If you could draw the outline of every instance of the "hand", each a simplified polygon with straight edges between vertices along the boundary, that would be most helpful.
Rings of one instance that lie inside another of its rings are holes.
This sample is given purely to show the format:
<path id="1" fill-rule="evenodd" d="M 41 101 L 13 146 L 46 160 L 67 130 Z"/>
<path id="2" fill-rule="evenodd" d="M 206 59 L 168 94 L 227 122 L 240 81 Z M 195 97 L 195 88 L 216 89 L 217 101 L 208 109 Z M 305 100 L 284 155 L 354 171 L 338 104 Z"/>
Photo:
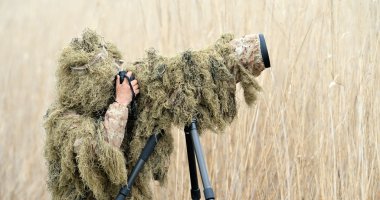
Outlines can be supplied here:
<path id="1" fill-rule="evenodd" d="M 120 82 L 120 77 L 121 76 L 117 75 L 116 82 L 116 102 L 117 102 L 124 105 L 129 105 L 132 100 L 133 95 L 127 79 L 124 79 L 123 83 L 121 85 Z M 133 90 L 136 96 L 139 92 L 139 87 L 138 82 L 137 80 L 133 80 L 131 83 Z M 130 70 L 127 74 L 128 78 L 132 76 L 132 72 Z"/>

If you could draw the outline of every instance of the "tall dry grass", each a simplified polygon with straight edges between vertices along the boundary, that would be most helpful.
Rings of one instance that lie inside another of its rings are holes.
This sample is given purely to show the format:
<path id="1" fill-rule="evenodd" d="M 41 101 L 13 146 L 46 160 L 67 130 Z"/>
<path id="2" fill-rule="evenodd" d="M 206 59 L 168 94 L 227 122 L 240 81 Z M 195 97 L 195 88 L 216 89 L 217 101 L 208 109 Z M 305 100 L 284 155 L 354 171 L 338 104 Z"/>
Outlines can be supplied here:
<path id="1" fill-rule="evenodd" d="M 206 134 L 202 140 L 213 187 L 218 199 L 380 199 L 380 36 L 380 2 L 376 0 L 328 0 L 224 1 L 183 1 L 175 0 L 147 1 L 143 0 L 121 1 L 95 1 L 5 0 L 0 2 L 0 114 L 0 199 L 50 199 L 45 183 L 47 171 L 42 153 L 45 134 L 41 125 L 43 114 L 54 98 L 56 60 L 60 50 L 86 27 L 95 28 L 108 39 L 118 44 L 129 62 L 143 56 L 145 48 L 156 47 L 163 55 L 171 55 L 187 49 L 198 49 L 211 43 L 223 33 L 231 32 L 239 36 L 244 34 L 262 32 L 266 35 L 271 57 L 272 68 L 263 72 L 259 79 L 264 89 L 255 107 L 247 108 L 239 94 L 239 115 L 233 124 L 222 134 Z M 175 135 L 175 151 L 172 157 L 168 183 L 163 189 L 153 183 L 156 199 L 189 199 L 189 180 L 183 131 L 178 130 Z"/>

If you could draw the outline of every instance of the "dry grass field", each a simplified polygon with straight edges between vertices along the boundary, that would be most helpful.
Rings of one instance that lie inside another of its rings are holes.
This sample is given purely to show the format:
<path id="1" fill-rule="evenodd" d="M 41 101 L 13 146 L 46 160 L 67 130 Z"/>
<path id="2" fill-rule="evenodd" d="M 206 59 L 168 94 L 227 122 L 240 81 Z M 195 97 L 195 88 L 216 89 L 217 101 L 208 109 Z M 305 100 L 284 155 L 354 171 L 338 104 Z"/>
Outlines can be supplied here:
<path id="1" fill-rule="evenodd" d="M 250 108 L 245 105 L 239 84 L 238 87 L 239 115 L 232 125 L 222 134 L 207 133 L 201 138 L 212 183 L 217 199 L 318 199 L 329 200 L 380 199 L 380 0 L 277 0 L 269 1 L 261 0 L 211 1 L 193 0 L 189 1 L 171 0 L 133 0 L 129 1 L 115 0 L 82 1 L 70 0 L 61 1 L 43 0 L 0 0 L 0 195 L 0 199 L 51 199 L 46 187 L 47 170 L 43 156 L 45 134 L 42 125 L 42 118 L 47 108 L 53 101 L 55 93 L 55 71 L 60 50 L 87 27 L 95 29 L 109 40 L 117 44 L 128 62 L 144 56 L 144 51 L 150 47 L 155 47 L 163 54 L 169 56 L 188 49 L 199 49 L 213 42 L 223 33 L 229 32 L 241 37 L 245 34 L 263 32 L 266 37 L 273 67 L 264 71 L 258 79 L 263 88 L 256 105 Z M 175 135 L 175 151 L 172 156 L 168 184 L 162 188 L 152 181 L 156 199 L 190 199 L 188 171 L 185 142 L 180 128 Z"/>

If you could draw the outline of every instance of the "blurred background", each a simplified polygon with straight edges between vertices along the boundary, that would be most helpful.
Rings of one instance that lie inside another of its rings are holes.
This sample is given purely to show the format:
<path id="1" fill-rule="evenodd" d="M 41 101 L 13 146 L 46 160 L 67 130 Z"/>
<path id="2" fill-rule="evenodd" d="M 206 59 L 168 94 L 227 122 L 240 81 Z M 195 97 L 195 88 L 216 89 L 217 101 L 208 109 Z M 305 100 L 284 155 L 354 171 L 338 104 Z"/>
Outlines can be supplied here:
<path id="1" fill-rule="evenodd" d="M 171 0 L 132 0 L 128 1 L 116 0 L 79 1 L 75 0 L 0 0 L 0 169 L 0 199 L 52 199 L 46 187 L 47 170 L 43 153 L 45 134 L 42 126 L 43 116 L 55 97 L 55 72 L 59 54 L 72 38 L 80 35 L 86 27 L 94 29 L 108 40 L 116 44 L 123 54 L 126 61 L 131 62 L 144 56 L 145 50 L 153 46 L 163 55 L 170 56 L 189 49 L 196 50 L 206 47 L 224 33 L 232 33 L 236 36 L 253 33 L 264 33 L 273 67 L 264 71 L 258 79 L 263 89 L 255 106 L 247 107 L 244 102 L 240 86 L 237 84 L 239 115 L 230 127 L 222 134 L 207 133 L 201 138 L 211 180 L 217 199 L 380 199 L 380 14 L 380 0 L 275 0 L 271 1 L 259 0 L 212 1 L 191 0 L 187 1 Z M 170 171 L 167 184 L 163 187 L 152 181 L 156 199 L 190 199 L 190 188 L 185 143 L 182 131 L 174 128 L 175 149 L 171 159 Z"/>

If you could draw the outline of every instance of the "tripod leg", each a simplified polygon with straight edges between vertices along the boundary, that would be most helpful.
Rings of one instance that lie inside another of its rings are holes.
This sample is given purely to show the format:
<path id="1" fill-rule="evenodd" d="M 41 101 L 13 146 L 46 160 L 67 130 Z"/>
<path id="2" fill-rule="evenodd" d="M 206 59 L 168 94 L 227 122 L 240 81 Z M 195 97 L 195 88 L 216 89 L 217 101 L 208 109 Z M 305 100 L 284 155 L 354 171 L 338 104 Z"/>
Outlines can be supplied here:
<path id="1" fill-rule="evenodd" d="M 198 184 L 197 172 L 196 165 L 195 156 L 194 152 L 193 145 L 190 133 L 185 129 L 185 134 L 187 150 L 188 160 L 190 177 L 191 185 L 191 196 L 192 200 L 199 200 L 201 197 L 200 190 Z"/>
<path id="2" fill-rule="evenodd" d="M 204 159 L 203 152 L 200 142 L 196 124 L 196 120 L 193 120 L 191 124 L 190 129 L 191 137 L 193 142 L 193 146 L 195 151 L 201 176 L 204 188 L 204 194 L 206 199 L 208 200 L 215 199 L 214 193 L 210 182 L 207 170 L 206 163 Z"/>
<path id="3" fill-rule="evenodd" d="M 155 134 L 151 136 L 150 136 L 139 157 L 139 159 L 137 162 L 128 178 L 127 185 L 123 186 L 120 190 L 118 195 L 115 200 L 124 200 L 129 194 L 132 188 L 131 188 L 138 174 L 153 151 L 157 143 L 161 136 L 161 134 Z"/>

